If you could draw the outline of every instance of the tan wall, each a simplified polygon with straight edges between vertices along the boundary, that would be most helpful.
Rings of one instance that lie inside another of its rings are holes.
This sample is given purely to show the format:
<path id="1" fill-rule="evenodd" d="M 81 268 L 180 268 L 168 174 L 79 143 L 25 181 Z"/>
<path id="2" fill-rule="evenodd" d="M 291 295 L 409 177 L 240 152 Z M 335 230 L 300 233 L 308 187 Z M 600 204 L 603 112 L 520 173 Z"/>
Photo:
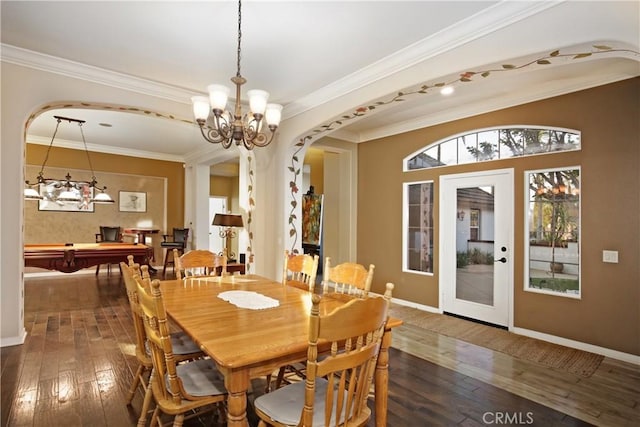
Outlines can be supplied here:
<path id="1" fill-rule="evenodd" d="M 210 196 L 227 197 L 227 206 L 229 211 L 235 214 L 240 214 L 241 212 L 239 206 L 239 180 L 237 176 L 228 177 L 224 176 L 210 176 Z M 238 242 L 238 238 L 231 239 L 231 245 L 230 250 L 239 255 Z"/>
<path id="2" fill-rule="evenodd" d="M 95 205 L 93 213 L 38 211 L 38 202 L 25 202 L 25 228 L 24 233 L 25 243 L 66 242 L 93 242 L 100 225 L 119 225 L 123 227 L 133 227 L 149 223 L 149 227 L 160 228 L 160 235 L 153 238 L 157 263 L 162 261 L 160 247 L 161 235 L 175 227 L 182 227 L 184 222 L 184 169 L 182 163 L 153 160 L 101 153 L 91 152 L 91 160 L 99 185 L 107 185 L 107 191 L 117 202 L 112 205 Z M 51 150 L 45 171 L 45 177 L 62 177 L 68 170 L 74 179 L 90 179 L 90 172 L 86 170 L 87 162 L 85 151 L 55 147 Z M 147 193 L 147 212 L 143 213 L 119 212 L 118 196 L 120 191 L 139 191 Z M 35 181 L 48 147 L 35 144 L 27 144 L 26 155 L 26 179 Z M 168 228 L 164 229 L 165 205 Z M 167 200 L 164 199 L 165 181 L 167 190 Z"/>
<path id="3" fill-rule="evenodd" d="M 310 185 L 314 187 L 314 194 L 324 194 L 324 150 L 311 147 L 305 153 L 304 164 L 310 164 Z M 308 188 L 302 189 L 305 194 Z"/>
<path id="4" fill-rule="evenodd" d="M 640 79 L 636 78 L 588 90 L 439 125 L 359 145 L 358 204 L 358 263 L 374 263 L 376 267 L 373 290 L 382 293 L 385 281 L 395 282 L 394 297 L 434 307 L 438 306 L 438 219 L 439 175 L 513 167 L 515 173 L 514 192 L 515 233 L 514 262 L 514 326 L 520 327 L 632 354 L 640 355 L 640 186 L 640 150 L 638 120 L 640 116 Z M 581 166 L 581 200 L 582 206 L 581 229 L 581 284 L 582 298 L 578 300 L 524 291 L 524 170 L 571 166 Z M 527 124 L 569 128 L 582 131 L 582 151 L 544 155 L 402 173 L 402 159 L 410 153 L 448 136 L 487 127 Z M 435 271 L 433 277 L 402 272 L 402 183 L 432 179 L 435 184 Z M 603 264 L 602 253 L 605 248 L 619 251 L 619 264 Z"/>
<path id="5" fill-rule="evenodd" d="M 227 197 L 228 205 L 228 209 L 233 213 L 239 213 L 239 180 L 237 176 L 230 177 L 222 176 L 210 176 L 210 196 Z"/>

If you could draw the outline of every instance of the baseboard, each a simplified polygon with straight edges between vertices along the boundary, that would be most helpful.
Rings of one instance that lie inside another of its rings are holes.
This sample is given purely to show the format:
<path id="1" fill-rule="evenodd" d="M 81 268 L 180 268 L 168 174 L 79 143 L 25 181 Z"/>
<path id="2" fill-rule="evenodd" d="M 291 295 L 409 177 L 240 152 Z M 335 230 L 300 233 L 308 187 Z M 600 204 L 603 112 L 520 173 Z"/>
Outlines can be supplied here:
<path id="1" fill-rule="evenodd" d="M 25 278 L 50 277 L 61 277 L 73 275 L 78 275 L 95 274 L 95 267 L 90 267 L 92 268 L 83 269 L 70 273 L 65 273 L 57 271 L 51 270 L 42 271 L 36 272 L 25 272 L 24 275 Z M 106 267 L 103 272 L 106 274 Z"/>
<path id="2" fill-rule="evenodd" d="M 622 352 L 586 343 L 568 339 L 531 330 L 523 328 L 513 327 L 508 331 L 521 335 L 546 341 L 548 342 L 598 354 L 618 360 L 629 363 L 640 365 L 640 356 Z M 392 302 L 396 304 L 420 310 L 438 314 L 444 314 L 441 310 L 437 308 L 400 299 L 393 297 Z"/>
<path id="3" fill-rule="evenodd" d="M 413 302 L 400 299 L 393 297 L 392 299 L 392 303 L 396 304 L 429 312 L 433 313 L 442 314 L 441 310 L 435 307 L 420 304 Z"/>
<path id="4" fill-rule="evenodd" d="M 568 339 L 523 328 L 513 327 L 510 332 L 522 335 L 573 348 L 598 354 L 615 359 L 633 364 L 640 365 L 640 356 L 622 352 L 586 343 Z"/>
<path id="5" fill-rule="evenodd" d="M 69 273 L 65 273 L 53 270 L 25 272 L 24 275 L 25 278 L 52 277 L 63 277 L 73 275 L 82 275 L 95 274 L 95 267 L 88 267 L 90 268 L 83 269 L 73 272 Z M 99 275 L 108 274 L 106 267 L 102 267 L 100 270 Z M 119 274 L 117 266 L 115 263 L 112 267 L 112 272 L 114 271 Z M 158 266 L 157 265 L 153 267 L 160 270 L 164 267 L 162 265 Z"/>
<path id="6" fill-rule="evenodd" d="M 6 347 L 24 344 L 26 337 L 27 334 L 26 329 L 23 328 L 22 331 L 21 336 L 13 337 L 0 338 L 0 347 Z"/>

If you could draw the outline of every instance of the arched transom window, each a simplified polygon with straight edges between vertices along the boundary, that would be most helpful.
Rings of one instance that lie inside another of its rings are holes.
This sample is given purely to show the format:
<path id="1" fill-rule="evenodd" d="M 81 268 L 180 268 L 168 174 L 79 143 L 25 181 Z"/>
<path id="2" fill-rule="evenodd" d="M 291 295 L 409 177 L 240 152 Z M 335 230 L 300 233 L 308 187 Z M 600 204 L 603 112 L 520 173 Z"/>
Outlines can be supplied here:
<path id="1" fill-rule="evenodd" d="M 405 158 L 404 165 L 405 171 L 502 159 L 516 157 L 576 150 L 580 150 L 581 135 L 579 131 L 567 129 L 542 127 L 538 126 L 512 126 L 477 130 L 470 133 L 457 135 L 437 142 Z"/>

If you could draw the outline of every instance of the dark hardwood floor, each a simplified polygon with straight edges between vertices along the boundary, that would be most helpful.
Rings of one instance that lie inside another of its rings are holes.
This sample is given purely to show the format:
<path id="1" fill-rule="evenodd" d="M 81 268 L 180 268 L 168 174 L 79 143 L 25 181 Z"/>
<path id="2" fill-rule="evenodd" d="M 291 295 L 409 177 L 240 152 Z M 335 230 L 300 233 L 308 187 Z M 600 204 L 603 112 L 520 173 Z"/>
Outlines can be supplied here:
<path id="1" fill-rule="evenodd" d="M 143 397 L 137 394 L 131 408 L 125 404 L 126 394 L 137 364 L 134 354 L 134 332 L 128 303 L 120 275 L 116 269 L 110 276 L 89 274 L 25 279 L 25 326 L 28 333 L 25 345 L 1 348 L 1 412 L 2 426 L 135 426 Z M 393 348 L 390 352 L 390 371 L 388 425 L 394 427 L 505 425 L 576 426 L 589 424 L 486 383 Z M 188 421 L 185 426 L 216 425 L 213 418 L 202 417 Z M 255 379 L 250 401 L 264 389 L 264 379 Z M 250 412 L 250 425 L 257 425 L 255 418 Z"/>

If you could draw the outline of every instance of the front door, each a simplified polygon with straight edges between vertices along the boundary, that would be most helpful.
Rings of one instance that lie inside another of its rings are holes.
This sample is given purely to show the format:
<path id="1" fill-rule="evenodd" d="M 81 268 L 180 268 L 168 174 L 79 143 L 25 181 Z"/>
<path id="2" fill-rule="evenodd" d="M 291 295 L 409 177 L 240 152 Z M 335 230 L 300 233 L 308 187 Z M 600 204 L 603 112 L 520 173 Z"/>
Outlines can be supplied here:
<path id="1" fill-rule="evenodd" d="M 440 176 L 440 282 L 443 311 L 501 326 L 510 326 L 511 299 L 513 282 L 513 169 L 506 169 L 483 172 Z"/>

